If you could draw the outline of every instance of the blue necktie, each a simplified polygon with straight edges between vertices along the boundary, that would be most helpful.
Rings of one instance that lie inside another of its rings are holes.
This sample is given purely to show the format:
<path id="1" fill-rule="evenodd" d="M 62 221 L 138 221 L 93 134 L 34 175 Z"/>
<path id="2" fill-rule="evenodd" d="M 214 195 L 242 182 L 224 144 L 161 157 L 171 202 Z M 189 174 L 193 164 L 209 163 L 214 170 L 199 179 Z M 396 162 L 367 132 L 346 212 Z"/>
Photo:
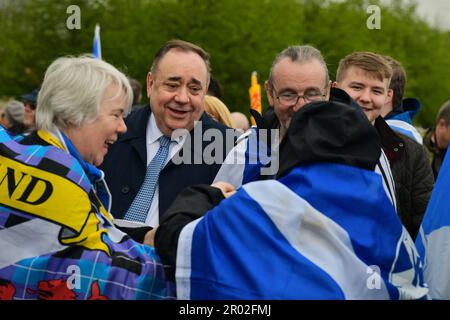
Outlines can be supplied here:
<path id="1" fill-rule="evenodd" d="M 145 221 L 152 202 L 160 172 L 164 166 L 169 150 L 169 146 L 171 141 L 169 137 L 163 136 L 159 138 L 160 147 L 158 151 L 148 166 L 147 165 L 146 173 L 143 184 L 124 217 L 125 220 L 137 221 L 145 223 Z"/>

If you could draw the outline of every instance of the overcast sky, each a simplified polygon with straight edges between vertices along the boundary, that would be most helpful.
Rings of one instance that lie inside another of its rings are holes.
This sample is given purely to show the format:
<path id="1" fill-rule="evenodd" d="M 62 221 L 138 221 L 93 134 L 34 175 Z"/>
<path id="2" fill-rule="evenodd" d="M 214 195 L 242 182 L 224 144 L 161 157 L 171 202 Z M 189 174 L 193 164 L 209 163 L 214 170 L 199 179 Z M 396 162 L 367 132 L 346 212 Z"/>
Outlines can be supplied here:
<path id="1" fill-rule="evenodd" d="M 450 0 L 415 0 L 414 2 L 418 4 L 417 9 L 418 14 L 431 24 L 450 31 Z M 385 0 L 388 4 L 391 0 Z M 404 0 L 407 1 L 413 1 L 411 0 Z"/>

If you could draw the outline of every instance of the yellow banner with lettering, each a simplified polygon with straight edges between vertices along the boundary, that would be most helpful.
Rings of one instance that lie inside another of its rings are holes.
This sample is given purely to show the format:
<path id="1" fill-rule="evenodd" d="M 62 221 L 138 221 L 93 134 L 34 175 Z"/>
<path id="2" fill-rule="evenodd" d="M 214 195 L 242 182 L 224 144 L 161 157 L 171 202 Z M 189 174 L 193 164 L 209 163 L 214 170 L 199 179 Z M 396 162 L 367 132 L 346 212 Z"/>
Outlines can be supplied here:
<path id="1" fill-rule="evenodd" d="M 58 224 L 71 230 L 74 233 L 67 233 L 60 241 L 65 244 L 78 244 L 91 249 L 103 250 L 109 254 L 109 248 L 102 241 L 102 234 L 108 232 L 104 229 L 99 229 L 99 220 L 93 211 L 89 195 L 79 186 L 68 179 L 44 170 L 4 157 L 0 155 L 0 204 Z"/>

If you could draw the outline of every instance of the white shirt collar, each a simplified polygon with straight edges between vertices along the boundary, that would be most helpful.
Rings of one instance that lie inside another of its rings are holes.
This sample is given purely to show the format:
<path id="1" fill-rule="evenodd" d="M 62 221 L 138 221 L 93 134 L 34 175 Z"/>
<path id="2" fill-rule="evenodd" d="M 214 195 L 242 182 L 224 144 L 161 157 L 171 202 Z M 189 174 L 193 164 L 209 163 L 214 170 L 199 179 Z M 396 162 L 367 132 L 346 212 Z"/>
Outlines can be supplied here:
<path id="1" fill-rule="evenodd" d="M 158 140 L 163 134 L 157 126 L 155 117 L 153 113 L 151 113 L 147 126 L 146 133 L 146 138 L 147 144 L 152 144 Z M 172 135 L 171 140 L 177 143 L 178 145 L 183 143 L 185 139 L 187 134 L 184 135 L 177 136 L 173 136 Z"/>

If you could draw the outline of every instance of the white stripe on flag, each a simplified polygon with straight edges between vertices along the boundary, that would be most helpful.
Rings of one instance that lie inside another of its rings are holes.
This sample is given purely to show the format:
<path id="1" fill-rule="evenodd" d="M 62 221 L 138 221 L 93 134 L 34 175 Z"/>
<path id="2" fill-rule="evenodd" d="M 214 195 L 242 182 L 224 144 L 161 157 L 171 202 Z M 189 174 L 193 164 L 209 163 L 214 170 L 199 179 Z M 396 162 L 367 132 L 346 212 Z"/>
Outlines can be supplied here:
<path id="1" fill-rule="evenodd" d="M 376 290 L 369 290 L 367 283 L 369 276 L 367 272 L 368 266 L 358 258 L 354 251 L 349 237 L 346 231 L 333 221 L 314 208 L 284 185 L 276 181 L 261 181 L 257 183 L 249 183 L 242 188 L 261 206 L 290 244 L 301 254 L 327 273 L 340 287 L 344 294 L 346 299 L 389 299 L 390 297 L 384 282 L 380 277 L 381 288 Z M 283 199 L 283 201 L 273 201 L 273 199 Z"/>
<path id="2" fill-rule="evenodd" d="M 429 286 L 430 291 L 429 294 L 434 299 L 450 299 L 450 242 L 450 226 L 445 226 L 431 232 L 427 237 L 427 249 L 426 253 L 427 257 L 426 274 L 426 281 Z"/>
<path id="3" fill-rule="evenodd" d="M 62 250 L 65 246 L 61 245 L 57 241 L 61 226 L 37 218 L 2 230 L 0 232 L 0 247 L 3 249 L 0 255 L 0 269 L 15 263 L 24 259 L 29 258 Z"/>
<path id="4" fill-rule="evenodd" d="M 243 134 L 238 138 L 237 144 L 228 154 L 224 162 L 218 172 L 215 178 L 213 184 L 220 181 L 227 182 L 233 185 L 237 190 L 242 184 L 246 161 L 246 153 L 248 141 L 251 134 L 255 134 L 251 128 Z"/>
<path id="5" fill-rule="evenodd" d="M 194 231 L 197 224 L 204 218 L 200 218 L 193 221 L 185 226 L 180 234 L 178 241 L 177 249 L 176 266 L 176 281 L 177 299 L 182 300 L 190 300 L 190 287 L 191 265 L 191 260 L 192 240 Z"/>

